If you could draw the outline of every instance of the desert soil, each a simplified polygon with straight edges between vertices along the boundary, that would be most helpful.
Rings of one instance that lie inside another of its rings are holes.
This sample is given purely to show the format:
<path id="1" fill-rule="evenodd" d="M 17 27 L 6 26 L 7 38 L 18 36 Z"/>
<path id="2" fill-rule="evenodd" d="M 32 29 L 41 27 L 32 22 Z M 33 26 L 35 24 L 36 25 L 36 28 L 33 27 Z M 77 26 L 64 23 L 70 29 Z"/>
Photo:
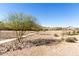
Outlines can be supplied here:
<path id="1" fill-rule="evenodd" d="M 12 38 L 16 38 L 16 31 L 0 31 L 0 40 L 11 39 Z M 30 31 L 26 31 L 25 35 L 30 33 L 34 31 L 32 31 L 28 32 Z"/>
<path id="2" fill-rule="evenodd" d="M 4 54 L 2 55 L 5 56 L 74 56 L 72 55 L 77 56 L 79 56 L 79 42 L 75 43 L 61 42 L 61 43 L 54 45 L 52 44 L 47 46 L 47 45 L 36 46 L 29 48 L 25 48 L 21 50 L 11 51 Z M 62 31 L 50 31 L 42 32 L 42 31 L 34 35 L 24 38 L 24 39 L 28 38 L 26 39 L 31 40 L 42 38 L 46 39 L 53 38 L 58 38 L 58 39 L 62 37 Z M 53 33 L 54 35 L 56 33 L 60 36 L 58 37 L 54 37 Z M 75 36 L 78 40 L 79 39 L 79 35 L 75 35 L 74 38 Z"/>

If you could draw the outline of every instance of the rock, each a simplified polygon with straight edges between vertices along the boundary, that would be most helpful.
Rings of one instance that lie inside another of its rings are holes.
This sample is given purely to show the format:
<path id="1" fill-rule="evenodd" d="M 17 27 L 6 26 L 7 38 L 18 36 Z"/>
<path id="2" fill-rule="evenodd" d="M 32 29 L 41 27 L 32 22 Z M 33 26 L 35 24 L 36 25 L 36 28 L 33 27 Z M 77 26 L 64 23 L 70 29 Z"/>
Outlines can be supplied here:
<path id="1" fill-rule="evenodd" d="M 3 47 L 1 47 L 0 50 L 0 54 L 2 54 L 6 52 L 7 50 L 7 48 Z"/>

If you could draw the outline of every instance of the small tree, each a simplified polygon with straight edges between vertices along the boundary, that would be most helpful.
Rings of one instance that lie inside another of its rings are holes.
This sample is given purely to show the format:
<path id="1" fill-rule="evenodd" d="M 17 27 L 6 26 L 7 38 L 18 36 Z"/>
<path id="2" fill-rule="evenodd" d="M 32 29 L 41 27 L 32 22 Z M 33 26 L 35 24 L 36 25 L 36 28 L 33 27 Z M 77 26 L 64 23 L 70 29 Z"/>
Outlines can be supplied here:
<path id="1" fill-rule="evenodd" d="M 16 13 L 14 14 L 10 14 L 8 18 L 9 22 L 11 28 L 16 31 L 16 34 L 19 42 L 21 42 L 22 37 L 26 31 L 26 30 L 30 28 L 31 31 L 31 29 L 35 23 L 35 19 L 33 17 L 20 13 Z"/>

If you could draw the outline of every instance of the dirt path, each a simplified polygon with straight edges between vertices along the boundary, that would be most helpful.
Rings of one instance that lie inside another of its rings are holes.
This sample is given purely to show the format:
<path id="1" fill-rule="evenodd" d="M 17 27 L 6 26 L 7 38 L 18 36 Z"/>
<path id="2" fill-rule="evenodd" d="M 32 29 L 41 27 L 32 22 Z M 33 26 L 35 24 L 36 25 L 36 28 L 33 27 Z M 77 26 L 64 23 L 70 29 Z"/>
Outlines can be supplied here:
<path id="1" fill-rule="evenodd" d="M 47 32 L 40 31 L 42 32 L 32 32 L 26 35 L 25 35 L 21 37 L 25 37 L 36 34 L 38 36 L 34 37 L 33 35 L 33 37 L 31 36 L 32 39 L 35 38 L 33 39 L 38 38 L 57 38 L 58 39 L 62 37 L 54 37 L 53 34 L 55 32 L 51 31 L 52 32 L 48 31 L 45 31 Z M 7 42 L 8 42 L 18 39 L 16 38 L 12 38 L 10 39 L 4 39 L 6 40 L 1 39 L 0 44 Z"/>
<path id="2" fill-rule="evenodd" d="M 18 39 L 16 38 L 11 38 L 13 39 L 8 39 L 2 40 L 1 39 L 0 44 L 7 42 L 8 42 Z M 32 32 L 34 33 L 30 33 L 26 35 L 22 36 L 23 38 L 28 36 L 36 34 L 36 32 Z"/>

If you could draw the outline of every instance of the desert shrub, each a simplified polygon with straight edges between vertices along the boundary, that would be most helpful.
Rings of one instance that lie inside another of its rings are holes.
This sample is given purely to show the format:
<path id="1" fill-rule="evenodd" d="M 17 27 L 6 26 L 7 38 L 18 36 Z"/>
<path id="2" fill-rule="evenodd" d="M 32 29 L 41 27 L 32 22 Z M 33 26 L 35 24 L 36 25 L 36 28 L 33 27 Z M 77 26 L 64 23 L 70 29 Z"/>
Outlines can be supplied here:
<path id="1" fill-rule="evenodd" d="M 62 27 L 59 27 L 55 28 L 55 30 L 63 30 L 63 28 Z"/>
<path id="2" fill-rule="evenodd" d="M 74 37 L 68 37 L 65 41 L 67 42 L 76 43 L 76 41 L 79 41 Z"/>
<path id="3" fill-rule="evenodd" d="M 65 34 L 70 35 L 71 35 L 71 32 L 69 32 Z"/>
<path id="4" fill-rule="evenodd" d="M 72 32 L 68 32 L 65 34 L 70 35 L 78 35 L 79 33 L 79 31 L 77 31 L 73 30 Z"/>
<path id="5" fill-rule="evenodd" d="M 1 20 L 0 22 L 0 30 L 4 30 L 5 26 L 5 25 Z"/>
<path id="6" fill-rule="evenodd" d="M 55 37 L 59 37 L 59 35 L 58 34 L 54 34 Z"/>
<path id="7" fill-rule="evenodd" d="M 77 32 L 79 35 L 79 30 Z"/>
<path id="8" fill-rule="evenodd" d="M 74 35 L 78 34 L 76 33 L 74 29 L 73 34 Z"/>
<path id="9" fill-rule="evenodd" d="M 62 37 L 61 40 L 62 42 L 65 41 L 65 38 Z"/>

